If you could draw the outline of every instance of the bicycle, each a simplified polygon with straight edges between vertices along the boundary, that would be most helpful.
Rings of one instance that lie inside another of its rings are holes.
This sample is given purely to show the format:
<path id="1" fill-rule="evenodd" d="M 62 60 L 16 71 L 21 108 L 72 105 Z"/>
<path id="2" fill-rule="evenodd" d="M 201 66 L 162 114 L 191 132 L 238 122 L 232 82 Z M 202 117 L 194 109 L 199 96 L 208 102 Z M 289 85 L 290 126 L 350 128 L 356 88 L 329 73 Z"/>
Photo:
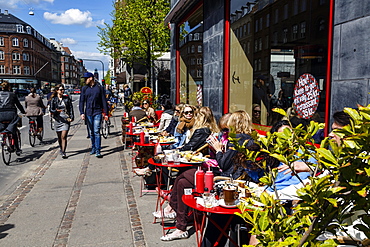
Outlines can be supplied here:
<path id="1" fill-rule="evenodd" d="M 104 138 L 107 139 L 107 138 L 110 133 L 110 121 L 109 117 L 108 120 L 105 120 L 103 116 L 102 118 L 101 129 L 101 133 Z"/>
<path id="2" fill-rule="evenodd" d="M 35 146 L 36 136 L 41 142 L 43 138 L 43 135 L 44 131 L 43 128 L 41 132 L 38 131 L 38 127 L 36 123 L 36 118 L 38 117 L 29 117 L 29 141 L 31 146 L 33 147 Z"/>
<path id="3" fill-rule="evenodd" d="M 54 130 L 54 121 L 55 121 L 53 117 L 53 115 L 50 111 L 49 113 L 49 117 L 51 130 Z"/>
<path id="4" fill-rule="evenodd" d="M 11 132 L 7 132 L 3 131 L 0 133 L 0 140 L 2 152 L 2 159 L 5 164 L 5 165 L 9 165 L 10 163 L 12 153 L 16 152 L 15 141 Z M 21 146 L 21 135 L 19 130 L 17 127 L 16 132 L 16 133 L 18 140 L 19 146 Z M 10 123 L 8 122 L 2 122 L 5 123 Z"/>

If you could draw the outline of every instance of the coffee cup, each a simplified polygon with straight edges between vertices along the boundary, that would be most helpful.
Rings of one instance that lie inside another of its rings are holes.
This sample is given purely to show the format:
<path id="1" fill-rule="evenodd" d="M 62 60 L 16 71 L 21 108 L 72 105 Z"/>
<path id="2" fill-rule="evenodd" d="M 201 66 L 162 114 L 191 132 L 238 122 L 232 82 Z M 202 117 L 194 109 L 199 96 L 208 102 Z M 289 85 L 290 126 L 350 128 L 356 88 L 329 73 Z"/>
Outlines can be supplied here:
<path id="1" fill-rule="evenodd" d="M 238 197 L 238 194 L 237 187 L 233 186 L 225 186 L 223 189 L 223 198 L 226 206 L 227 205 L 235 205 L 235 201 Z"/>

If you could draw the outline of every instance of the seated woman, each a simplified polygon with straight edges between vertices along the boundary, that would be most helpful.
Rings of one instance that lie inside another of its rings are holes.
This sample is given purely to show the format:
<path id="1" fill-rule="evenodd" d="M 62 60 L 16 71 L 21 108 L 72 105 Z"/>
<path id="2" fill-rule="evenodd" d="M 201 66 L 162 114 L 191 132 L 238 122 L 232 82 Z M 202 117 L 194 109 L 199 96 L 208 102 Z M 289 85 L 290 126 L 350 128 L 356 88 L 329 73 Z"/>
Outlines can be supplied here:
<path id="1" fill-rule="evenodd" d="M 170 234 L 161 237 L 161 240 L 166 241 L 170 241 L 176 239 L 188 238 L 187 226 L 189 209 L 182 201 L 182 197 L 184 193 L 184 188 L 192 188 L 194 185 L 194 175 L 197 168 L 192 168 L 181 173 L 175 180 L 171 194 L 169 206 L 166 207 L 163 211 L 163 216 L 161 211 L 155 212 L 152 214 L 158 218 L 164 217 L 165 218 L 176 218 L 176 230 Z M 205 144 L 207 139 L 210 134 L 219 132 L 219 130 L 212 112 L 209 107 L 201 107 L 196 117 L 189 142 L 182 146 L 180 150 L 195 150 Z"/>
<path id="2" fill-rule="evenodd" d="M 156 122 L 156 116 L 154 108 L 151 107 L 149 103 L 149 101 L 145 100 L 142 103 L 142 107 L 145 112 L 146 112 L 147 118 L 148 118 L 150 122 Z"/>
<path id="3" fill-rule="evenodd" d="M 185 104 L 181 112 L 180 113 L 180 118 L 178 123 L 175 129 L 174 135 L 175 139 L 175 143 L 170 147 L 173 148 L 177 148 L 184 145 L 184 143 L 188 141 L 189 139 L 191 129 L 192 129 L 195 122 L 195 117 L 197 113 L 197 110 L 195 106 Z"/>

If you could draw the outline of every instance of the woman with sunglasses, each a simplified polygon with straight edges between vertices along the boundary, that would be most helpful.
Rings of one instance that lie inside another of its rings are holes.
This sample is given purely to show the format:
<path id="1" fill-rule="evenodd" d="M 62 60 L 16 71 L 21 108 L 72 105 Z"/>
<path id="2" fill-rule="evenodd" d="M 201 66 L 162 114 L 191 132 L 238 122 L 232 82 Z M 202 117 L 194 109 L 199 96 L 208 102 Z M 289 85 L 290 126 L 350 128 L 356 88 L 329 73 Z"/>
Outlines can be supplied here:
<path id="1" fill-rule="evenodd" d="M 169 124 L 161 133 L 162 136 L 167 136 L 169 135 L 174 136 L 175 130 L 179 121 L 180 115 L 181 112 L 185 104 L 181 103 L 175 106 L 175 110 L 172 118 Z"/>
<path id="2" fill-rule="evenodd" d="M 148 121 L 155 122 L 156 120 L 156 116 L 154 108 L 151 107 L 149 103 L 149 101 L 145 100 L 142 103 L 142 107 L 145 112 L 146 112 L 147 116 L 147 118 L 150 120 Z"/>
<path id="3" fill-rule="evenodd" d="M 193 188 L 195 183 L 194 178 L 197 168 L 192 168 L 181 173 L 175 180 L 171 193 L 169 205 L 162 211 L 153 212 L 153 215 L 158 218 L 176 218 L 176 231 L 161 237 L 161 241 L 169 241 L 186 238 L 189 236 L 187 229 L 188 215 L 189 207 L 183 203 L 182 198 L 184 192 L 184 188 Z M 179 149 L 183 151 L 188 150 L 195 150 L 204 145 L 208 137 L 213 133 L 220 132 L 211 109 L 208 107 L 201 107 L 195 118 L 194 125 L 190 133 L 191 136 L 189 141 Z M 187 107 L 186 106 L 184 112 L 185 112 Z"/>
<path id="4" fill-rule="evenodd" d="M 190 105 L 185 104 L 183 108 L 182 112 L 180 112 L 180 117 L 178 125 L 176 127 L 174 134 L 175 140 L 175 144 L 172 145 L 172 148 L 178 148 L 182 146 L 188 141 L 185 140 L 189 140 L 190 132 L 191 128 L 192 129 L 195 122 L 194 116 L 196 115 L 196 107 L 191 105 Z"/>
<path id="5" fill-rule="evenodd" d="M 55 87 L 55 91 L 52 96 L 50 103 L 50 112 L 53 113 L 53 117 L 55 120 L 55 129 L 58 137 L 58 141 L 60 149 L 60 153 L 63 159 L 67 158 L 66 152 L 67 142 L 67 138 L 70 127 L 70 123 L 74 120 L 74 114 L 72 102 L 70 98 L 64 94 L 64 86 L 60 84 Z"/>

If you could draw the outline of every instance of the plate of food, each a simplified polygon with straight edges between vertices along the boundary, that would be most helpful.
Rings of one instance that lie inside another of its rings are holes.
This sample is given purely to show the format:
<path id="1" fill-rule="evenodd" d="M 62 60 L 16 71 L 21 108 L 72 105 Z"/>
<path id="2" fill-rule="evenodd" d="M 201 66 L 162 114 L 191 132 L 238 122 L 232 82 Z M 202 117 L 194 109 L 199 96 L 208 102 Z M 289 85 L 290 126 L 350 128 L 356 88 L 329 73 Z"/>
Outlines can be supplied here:
<path id="1" fill-rule="evenodd" d="M 219 206 L 226 208 L 237 208 L 238 204 L 239 204 L 239 200 L 235 200 L 235 203 L 231 205 L 226 205 L 224 199 L 220 199 L 219 202 Z"/>
<path id="2" fill-rule="evenodd" d="M 164 144 L 168 143 L 172 143 L 175 142 L 175 138 L 165 138 L 161 137 L 159 140 L 160 143 L 164 143 Z"/>

